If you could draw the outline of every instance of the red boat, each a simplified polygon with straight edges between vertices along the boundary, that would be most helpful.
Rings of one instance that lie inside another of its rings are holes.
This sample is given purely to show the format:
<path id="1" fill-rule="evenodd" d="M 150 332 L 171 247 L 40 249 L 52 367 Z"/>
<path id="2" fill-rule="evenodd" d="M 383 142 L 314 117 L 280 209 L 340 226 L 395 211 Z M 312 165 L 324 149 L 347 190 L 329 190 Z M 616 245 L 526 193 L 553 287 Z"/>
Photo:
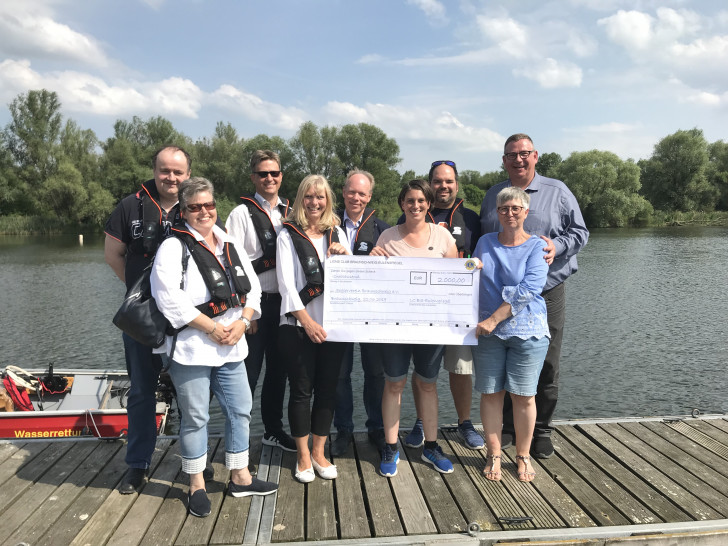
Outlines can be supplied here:
<path id="1" fill-rule="evenodd" d="M 45 439 L 79 437 L 119 438 L 126 435 L 128 427 L 126 404 L 131 381 L 125 371 L 89 370 L 65 370 L 53 371 L 52 364 L 46 371 L 24 370 L 9 365 L 3 372 L 3 386 L 13 404 L 0 405 L 0 439 Z M 157 390 L 156 421 L 158 433 L 163 432 L 172 396 L 171 384 L 161 382 Z"/>

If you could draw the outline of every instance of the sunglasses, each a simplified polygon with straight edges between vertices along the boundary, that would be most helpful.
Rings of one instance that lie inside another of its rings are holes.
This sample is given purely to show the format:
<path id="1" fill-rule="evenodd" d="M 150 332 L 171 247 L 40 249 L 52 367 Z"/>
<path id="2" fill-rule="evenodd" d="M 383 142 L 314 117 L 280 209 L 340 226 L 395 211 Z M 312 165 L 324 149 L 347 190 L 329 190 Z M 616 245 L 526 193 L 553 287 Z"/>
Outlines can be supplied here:
<path id="1" fill-rule="evenodd" d="M 455 162 L 447 160 L 437 160 L 439 161 L 435 161 L 431 164 L 431 168 L 434 168 L 443 164 L 451 167 L 456 170 L 456 166 Z"/>
<path id="2" fill-rule="evenodd" d="M 265 178 L 269 175 L 274 178 L 278 177 L 281 173 L 279 169 L 274 171 L 256 171 L 255 174 L 259 176 L 261 178 Z"/>
<path id="3" fill-rule="evenodd" d="M 193 204 L 188 204 L 186 207 L 188 211 L 193 213 L 200 212 L 204 207 L 207 211 L 216 210 L 216 201 L 212 201 L 207 203 Z"/>

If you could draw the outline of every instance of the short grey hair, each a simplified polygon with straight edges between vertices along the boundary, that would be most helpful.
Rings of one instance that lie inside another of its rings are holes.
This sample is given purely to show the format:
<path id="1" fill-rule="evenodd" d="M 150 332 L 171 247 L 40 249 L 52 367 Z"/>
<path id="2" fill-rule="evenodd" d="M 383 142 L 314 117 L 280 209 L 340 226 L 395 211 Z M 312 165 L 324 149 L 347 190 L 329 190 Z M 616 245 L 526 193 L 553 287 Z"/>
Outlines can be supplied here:
<path id="1" fill-rule="evenodd" d="M 209 192 L 214 200 L 214 186 L 209 180 L 203 177 L 192 177 L 180 183 L 178 191 L 178 197 L 180 210 L 187 210 L 187 203 L 197 194 L 203 192 Z"/>
<path id="2" fill-rule="evenodd" d="M 375 185 L 375 181 L 374 177 L 370 172 L 356 168 L 355 168 L 347 173 L 344 185 L 344 190 L 346 190 L 349 180 L 353 175 L 359 174 L 365 176 L 369 180 L 370 184 L 370 195 L 372 194 Z"/>
<path id="3" fill-rule="evenodd" d="M 526 140 L 530 141 L 532 146 L 534 145 L 533 141 L 530 136 L 524 133 L 517 133 L 508 137 L 504 144 L 504 155 L 508 145 L 513 142 L 517 142 L 521 140 Z"/>
<path id="4" fill-rule="evenodd" d="M 530 203 L 530 198 L 529 194 L 520 188 L 514 186 L 510 186 L 503 189 L 497 194 L 496 203 L 497 207 L 503 206 L 507 202 L 513 200 L 520 200 L 520 201 L 525 209 L 529 209 Z"/>

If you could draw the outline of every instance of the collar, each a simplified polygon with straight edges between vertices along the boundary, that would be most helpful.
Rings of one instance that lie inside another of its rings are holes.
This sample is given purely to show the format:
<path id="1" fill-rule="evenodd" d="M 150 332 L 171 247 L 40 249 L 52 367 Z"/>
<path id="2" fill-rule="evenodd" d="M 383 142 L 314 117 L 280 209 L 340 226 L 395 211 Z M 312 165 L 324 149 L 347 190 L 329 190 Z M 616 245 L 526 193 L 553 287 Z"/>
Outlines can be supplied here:
<path id="1" fill-rule="evenodd" d="M 217 243 L 216 247 L 216 254 L 222 253 L 223 249 L 223 244 L 229 242 L 233 242 L 229 235 L 222 229 L 216 224 L 212 228 L 216 238 Z M 205 244 L 203 236 L 192 227 L 185 220 L 185 226 L 194 237 L 198 241 Z"/>
<path id="2" fill-rule="evenodd" d="M 254 195 L 254 197 L 258 202 L 260 205 L 270 210 L 271 208 L 270 204 L 263 196 L 256 192 Z M 280 197 L 277 194 L 276 199 L 277 197 L 276 207 L 284 204 Z"/>
<path id="3" fill-rule="evenodd" d="M 534 192 L 539 191 L 542 185 L 542 179 L 543 177 L 536 172 L 533 178 L 529 184 L 524 191 L 530 192 Z M 509 178 L 509 185 L 513 187 L 513 185 Z"/>
<path id="4" fill-rule="evenodd" d="M 358 227 L 361 223 L 362 222 L 365 211 L 363 211 L 358 221 L 355 221 L 350 218 L 346 210 L 345 209 L 343 214 L 344 220 L 344 222 L 349 221 L 354 227 Z"/>

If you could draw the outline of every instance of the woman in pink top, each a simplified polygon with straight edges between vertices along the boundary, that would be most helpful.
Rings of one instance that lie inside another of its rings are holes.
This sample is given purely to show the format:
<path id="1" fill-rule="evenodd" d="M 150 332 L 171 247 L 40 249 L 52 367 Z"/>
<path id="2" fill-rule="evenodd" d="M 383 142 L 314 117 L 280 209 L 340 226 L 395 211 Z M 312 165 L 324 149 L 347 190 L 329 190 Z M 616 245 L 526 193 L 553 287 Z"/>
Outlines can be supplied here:
<path id="1" fill-rule="evenodd" d="M 407 381 L 410 359 L 414 361 L 415 372 L 413 376 L 419 387 L 415 402 L 423 423 L 425 441 L 422 459 L 441 473 L 453 472 L 453 466 L 437 444 L 437 433 L 438 401 L 436 383 L 442 359 L 443 345 L 405 344 L 381 345 L 381 357 L 386 379 L 382 401 L 382 408 L 385 436 L 385 443 L 380 464 L 380 474 L 387 477 L 396 476 L 399 457 L 397 443 L 401 406 L 401 396 Z M 383 231 L 371 255 L 386 256 L 436 257 L 457 258 L 456 241 L 446 228 L 426 221 L 428 212 L 434 202 L 434 193 L 426 180 L 413 180 L 404 186 L 399 196 L 399 204 L 405 215 L 405 222 Z"/>

